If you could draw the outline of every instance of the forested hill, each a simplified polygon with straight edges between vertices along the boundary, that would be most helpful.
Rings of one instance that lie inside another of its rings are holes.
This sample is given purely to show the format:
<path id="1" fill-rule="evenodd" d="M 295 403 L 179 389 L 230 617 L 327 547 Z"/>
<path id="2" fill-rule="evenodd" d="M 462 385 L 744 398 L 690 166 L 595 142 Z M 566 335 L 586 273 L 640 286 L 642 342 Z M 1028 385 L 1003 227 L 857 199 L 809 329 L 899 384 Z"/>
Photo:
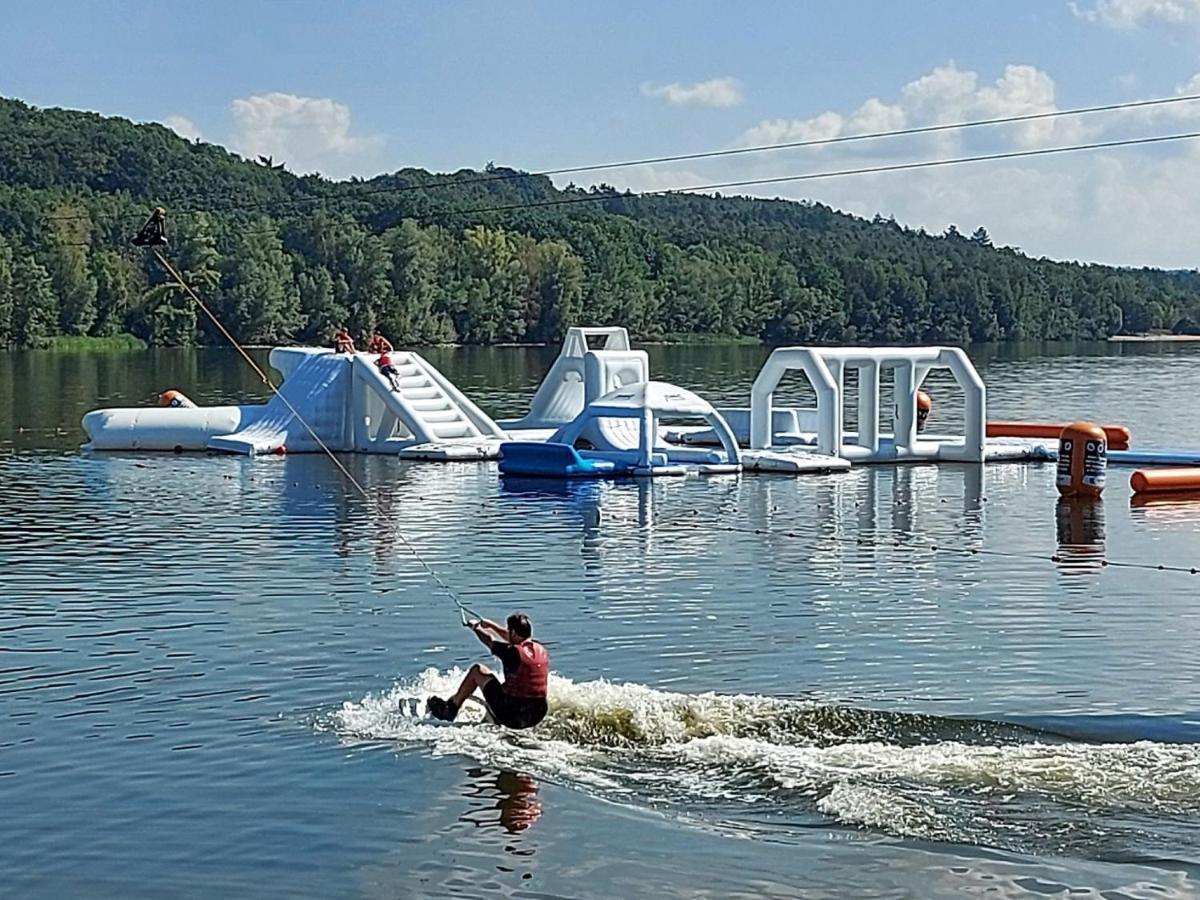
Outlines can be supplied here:
<path id="1" fill-rule="evenodd" d="M 215 334 L 145 253 L 128 242 L 154 205 L 168 209 L 171 257 L 237 336 L 248 342 L 322 341 L 343 321 L 360 334 L 376 327 L 402 343 L 551 341 L 569 324 L 624 324 L 643 340 L 691 334 L 748 336 L 772 342 L 946 342 L 1093 337 L 1155 329 L 1192 330 L 1200 316 L 1200 275 L 1032 260 L 1012 250 L 992 247 L 982 227 L 969 238 L 953 230 L 939 236 L 837 213 L 819 204 L 681 195 L 638 198 L 604 188 L 557 190 L 547 179 L 500 168 L 439 175 L 411 168 L 369 180 L 341 182 L 292 175 L 271 160 L 247 161 L 215 145 L 184 140 L 165 127 L 65 110 L 41 110 L 0 98 L 0 345 L 40 346 L 59 334 L 104 336 L 127 332 L 159 345 L 212 342 Z"/>

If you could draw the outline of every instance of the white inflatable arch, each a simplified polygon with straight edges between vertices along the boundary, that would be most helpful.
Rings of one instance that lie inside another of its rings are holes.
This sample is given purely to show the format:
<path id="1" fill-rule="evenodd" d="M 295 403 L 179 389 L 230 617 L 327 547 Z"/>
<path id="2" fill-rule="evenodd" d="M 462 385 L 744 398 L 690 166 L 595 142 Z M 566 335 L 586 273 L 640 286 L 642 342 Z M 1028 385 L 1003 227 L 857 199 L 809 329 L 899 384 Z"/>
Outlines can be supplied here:
<path id="1" fill-rule="evenodd" d="M 816 443 L 819 453 L 865 462 L 905 459 L 983 462 L 986 432 L 986 397 L 984 384 L 964 351 L 956 347 L 886 348 L 824 348 L 794 347 L 776 349 L 759 372 L 751 392 L 750 442 L 753 449 L 769 449 L 773 446 L 774 394 L 784 376 L 797 369 L 806 375 L 816 394 Z M 931 369 L 947 368 L 964 393 L 964 426 L 962 436 L 917 436 L 916 393 Z M 844 378 L 847 369 L 856 371 L 858 382 L 857 434 L 850 441 L 845 431 Z M 881 429 L 880 382 L 889 371 L 894 381 L 895 406 L 891 412 L 891 434 Z"/>

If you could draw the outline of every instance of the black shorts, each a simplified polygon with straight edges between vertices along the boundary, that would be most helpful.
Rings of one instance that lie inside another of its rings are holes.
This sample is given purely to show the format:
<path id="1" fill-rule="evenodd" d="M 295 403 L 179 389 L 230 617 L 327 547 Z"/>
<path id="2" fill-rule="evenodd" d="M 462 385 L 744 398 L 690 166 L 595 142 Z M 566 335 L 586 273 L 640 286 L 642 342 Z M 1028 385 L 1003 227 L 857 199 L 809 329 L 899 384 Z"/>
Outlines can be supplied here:
<path id="1" fill-rule="evenodd" d="M 380 372 L 386 376 L 394 376 L 398 377 L 399 375 L 398 371 L 394 365 L 380 366 Z"/>
<path id="2" fill-rule="evenodd" d="M 532 727 L 540 723 L 547 713 L 548 705 L 545 698 L 532 698 L 514 697 L 505 693 L 501 682 L 494 676 L 483 684 L 483 694 L 490 710 L 497 723 L 509 728 L 520 729 Z"/>

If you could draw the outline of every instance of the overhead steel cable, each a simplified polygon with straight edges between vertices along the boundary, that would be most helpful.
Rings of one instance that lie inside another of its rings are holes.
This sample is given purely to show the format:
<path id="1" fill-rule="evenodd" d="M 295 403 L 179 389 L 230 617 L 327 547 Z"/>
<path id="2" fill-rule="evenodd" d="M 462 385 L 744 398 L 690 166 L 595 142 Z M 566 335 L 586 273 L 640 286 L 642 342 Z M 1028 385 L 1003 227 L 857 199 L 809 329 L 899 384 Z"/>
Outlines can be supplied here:
<path id="1" fill-rule="evenodd" d="M 770 152 L 791 149 L 811 149 L 874 140 L 939 133 L 1008 124 L 1028 123 L 1089 114 L 1162 106 L 1200 100 L 1200 93 L 1069 109 L 913 127 L 823 138 L 659 156 L 524 172 L 491 173 L 437 181 L 365 188 L 340 196 L 317 194 L 239 205 L 233 211 L 261 209 L 277 209 L 283 206 L 329 200 L 346 201 L 382 194 L 400 194 L 444 188 L 568 174 L 575 174 Z M 65 216 L 47 216 L 62 221 L 88 218 L 82 215 L 72 214 Z M 234 198 L 223 197 L 213 199 L 230 200 Z M 222 212 L 231 210 L 213 209 Z"/>
<path id="2" fill-rule="evenodd" d="M 979 162 L 1027 158 L 1082 151 L 1166 143 L 1200 138 L 1200 132 L 1183 133 L 988 154 L 844 169 L 695 185 L 641 192 L 608 192 L 566 197 L 528 203 L 441 210 L 426 214 L 461 215 L 563 206 L 581 203 L 632 200 L 650 197 L 723 190 L 731 188 L 790 183 L 849 176 L 916 170 Z"/>
<path id="3" fill-rule="evenodd" d="M 1102 112 L 1158 106 L 1200 100 L 1200 94 L 1188 94 L 1156 99 L 965 121 L 838 136 L 661 156 L 525 172 L 508 172 L 454 179 L 434 184 L 408 185 L 391 188 L 395 193 L 446 186 L 465 185 L 569 174 L 574 174 L 769 152 L 790 149 L 816 148 L 863 141 L 920 135 L 990 126 L 1038 121 Z"/>
<path id="4" fill-rule="evenodd" d="M 1040 157 L 1066 153 L 1169 143 L 1200 138 L 1200 131 L 1173 134 L 978 155 L 843 169 L 694 185 L 640 192 L 625 191 L 597 192 L 522 203 L 460 208 L 446 208 L 423 211 L 424 216 L 458 216 L 570 206 L 579 204 L 627 201 L 678 194 L 700 193 L 734 188 L 800 182 L 850 176 L 920 170 L 981 162 Z M 68 244 L 65 246 L 89 246 L 85 244 Z M 757 197 L 751 199 L 772 199 Z"/>

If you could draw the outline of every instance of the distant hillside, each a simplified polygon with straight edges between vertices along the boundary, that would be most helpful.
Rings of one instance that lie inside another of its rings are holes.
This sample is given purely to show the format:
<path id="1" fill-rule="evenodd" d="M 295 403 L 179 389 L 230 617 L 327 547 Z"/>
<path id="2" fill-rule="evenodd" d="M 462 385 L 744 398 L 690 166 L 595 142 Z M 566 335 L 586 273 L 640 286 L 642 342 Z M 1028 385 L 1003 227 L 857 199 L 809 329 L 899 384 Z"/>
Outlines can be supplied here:
<path id="1" fill-rule="evenodd" d="M 400 343 L 554 341 L 566 324 L 625 324 L 643 340 L 690 334 L 748 336 L 771 342 L 947 342 L 1104 337 L 1119 332 L 1193 328 L 1200 319 L 1200 275 L 1055 263 L 992 247 L 985 230 L 932 236 L 879 219 L 871 222 L 808 203 L 681 195 L 640 198 L 606 189 L 558 191 L 548 180 L 505 169 L 437 175 L 416 168 L 348 183 L 292 175 L 271 161 L 249 162 L 215 145 L 185 141 L 163 126 L 58 109 L 41 110 L 0 98 L 0 344 L 39 346 L 58 334 L 107 336 L 127 332 L 161 345 L 213 342 L 213 332 L 146 255 L 127 243 L 153 205 L 168 208 L 172 258 L 240 339 L 257 342 L 322 341 L 343 321 L 360 334 L 378 326 Z M 591 196 L 599 200 L 556 204 Z"/>

